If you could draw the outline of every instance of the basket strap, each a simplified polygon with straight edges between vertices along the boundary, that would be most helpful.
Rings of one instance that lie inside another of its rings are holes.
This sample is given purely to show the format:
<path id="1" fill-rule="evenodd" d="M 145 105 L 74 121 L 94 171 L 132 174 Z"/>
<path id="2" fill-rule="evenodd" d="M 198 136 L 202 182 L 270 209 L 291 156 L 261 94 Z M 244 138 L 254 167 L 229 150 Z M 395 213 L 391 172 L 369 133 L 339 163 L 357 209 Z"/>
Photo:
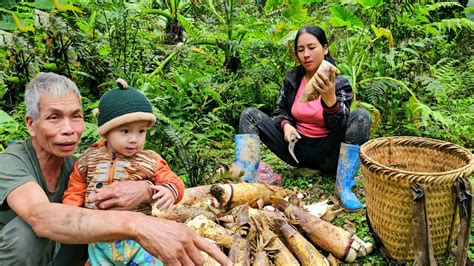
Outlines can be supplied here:
<path id="1" fill-rule="evenodd" d="M 412 218 L 413 234 L 414 248 L 415 260 L 418 265 L 437 265 L 434 257 L 434 252 L 430 235 L 428 229 L 428 214 L 426 208 L 426 185 L 415 182 L 411 183 L 411 189 L 413 197 L 413 214 Z"/>
<path id="2" fill-rule="evenodd" d="M 466 264 L 468 245 L 470 236 L 472 216 L 472 190 L 470 182 L 466 178 L 458 177 L 455 183 L 456 190 L 457 194 L 457 204 L 459 205 L 460 223 L 460 232 L 458 238 L 458 249 L 456 259 L 456 265 L 464 265 Z"/>

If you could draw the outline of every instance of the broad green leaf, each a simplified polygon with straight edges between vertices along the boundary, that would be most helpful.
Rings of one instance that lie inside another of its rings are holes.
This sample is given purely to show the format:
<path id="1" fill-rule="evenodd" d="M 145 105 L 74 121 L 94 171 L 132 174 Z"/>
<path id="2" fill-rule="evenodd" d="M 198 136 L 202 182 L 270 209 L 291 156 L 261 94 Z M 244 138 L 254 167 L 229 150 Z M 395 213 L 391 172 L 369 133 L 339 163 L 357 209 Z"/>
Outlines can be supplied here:
<path id="1" fill-rule="evenodd" d="M 336 17 L 331 17 L 329 21 L 332 26 L 335 27 L 342 27 L 349 26 L 347 22 L 344 20 L 340 18 Z"/>
<path id="2" fill-rule="evenodd" d="M 346 24 L 349 29 L 353 27 L 358 28 L 362 28 L 364 25 L 362 21 L 350 11 L 341 6 L 334 6 L 330 8 L 330 9 L 332 16 L 330 22 L 332 23 L 334 22 L 339 24 L 336 25 L 341 25 L 342 21 Z M 338 20 L 331 22 L 333 18 L 337 18 Z M 332 25 L 336 27 L 334 24 Z"/>
<path id="3" fill-rule="evenodd" d="M 72 11 L 78 13 L 82 13 L 82 10 L 79 8 L 71 4 L 68 4 L 61 6 L 61 10 L 64 11 Z"/>
<path id="4" fill-rule="evenodd" d="M 358 2 L 362 7 L 370 9 L 371 8 L 382 6 L 384 3 L 384 1 L 382 0 L 358 0 Z"/>
<path id="5" fill-rule="evenodd" d="M 9 15 L 4 15 L 2 20 L 0 20 L 0 30 L 11 31 L 19 29 L 15 23 L 14 24 L 13 17 Z"/>
<path id="6" fill-rule="evenodd" d="M 99 54 L 102 56 L 106 56 L 110 54 L 111 53 L 111 49 L 110 46 L 105 46 L 107 47 L 104 47 L 99 50 Z"/>
<path id="7" fill-rule="evenodd" d="M 284 0 L 267 0 L 265 4 L 265 5 L 264 9 L 267 13 L 279 8 L 281 8 L 283 6 Z"/>
<path id="8" fill-rule="evenodd" d="M 46 10 L 52 9 L 56 9 L 56 7 L 53 0 L 35 0 L 35 8 Z M 59 0 L 59 4 L 62 5 L 67 4 L 65 1 Z"/>
<path id="9" fill-rule="evenodd" d="M 289 0 L 287 5 L 284 9 L 282 14 L 293 21 L 297 21 L 300 22 L 304 21 L 307 17 L 307 10 L 302 6 L 304 5 L 297 0 Z"/>
<path id="10" fill-rule="evenodd" d="M 2 110 L 0 110 L 0 124 L 2 124 L 8 122 L 14 122 L 14 120 L 9 114 Z"/>
<path id="11" fill-rule="evenodd" d="M 464 11 L 466 18 L 472 21 L 474 21 L 474 5 L 473 5 L 466 7 L 464 10 Z"/>

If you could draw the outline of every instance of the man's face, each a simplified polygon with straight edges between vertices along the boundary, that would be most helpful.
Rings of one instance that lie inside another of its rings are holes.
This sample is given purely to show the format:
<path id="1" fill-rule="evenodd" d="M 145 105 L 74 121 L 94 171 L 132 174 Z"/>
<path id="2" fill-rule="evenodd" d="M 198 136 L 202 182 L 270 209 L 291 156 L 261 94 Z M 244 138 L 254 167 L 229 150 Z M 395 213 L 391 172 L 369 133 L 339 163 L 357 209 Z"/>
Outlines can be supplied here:
<path id="1" fill-rule="evenodd" d="M 81 105 L 78 97 L 73 91 L 63 97 L 58 97 L 48 93 L 44 94 L 40 100 L 39 109 L 40 117 L 35 121 L 28 117 L 26 118 L 27 126 L 34 143 L 41 149 L 37 152 L 45 153 L 49 156 L 62 157 L 69 157 L 74 153 L 75 149 L 79 143 L 80 137 L 84 129 L 84 123 Z"/>

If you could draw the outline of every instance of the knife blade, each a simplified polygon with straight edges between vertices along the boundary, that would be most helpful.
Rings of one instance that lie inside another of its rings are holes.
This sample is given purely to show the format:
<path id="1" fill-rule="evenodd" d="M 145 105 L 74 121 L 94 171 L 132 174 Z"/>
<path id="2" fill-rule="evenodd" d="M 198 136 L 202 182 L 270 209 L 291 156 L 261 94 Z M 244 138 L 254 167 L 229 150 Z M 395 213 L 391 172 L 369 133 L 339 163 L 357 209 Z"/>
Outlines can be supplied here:
<path id="1" fill-rule="evenodd" d="M 296 134 L 292 134 L 291 136 L 290 134 L 290 139 L 288 147 L 289 152 L 295 161 L 299 164 L 299 162 L 297 158 L 294 153 L 294 149 L 295 145 L 298 140 Z"/>

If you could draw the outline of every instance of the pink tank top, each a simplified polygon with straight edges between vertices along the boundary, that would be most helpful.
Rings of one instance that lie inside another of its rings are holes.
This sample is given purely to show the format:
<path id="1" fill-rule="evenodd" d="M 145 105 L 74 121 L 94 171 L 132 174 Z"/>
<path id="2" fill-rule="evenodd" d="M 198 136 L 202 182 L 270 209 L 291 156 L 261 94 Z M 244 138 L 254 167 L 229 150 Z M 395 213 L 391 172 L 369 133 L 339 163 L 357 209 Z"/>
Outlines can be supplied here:
<path id="1" fill-rule="evenodd" d="M 313 138 L 317 138 L 326 137 L 330 132 L 325 126 L 323 115 L 323 108 L 321 102 L 321 95 L 315 100 L 305 103 L 298 103 L 304 89 L 306 82 L 303 78 L 298 89 L 291 111 L 292 114 L 297 121 L 296 126 L 297 131 L 302 134 L 308 137 Z"/>

